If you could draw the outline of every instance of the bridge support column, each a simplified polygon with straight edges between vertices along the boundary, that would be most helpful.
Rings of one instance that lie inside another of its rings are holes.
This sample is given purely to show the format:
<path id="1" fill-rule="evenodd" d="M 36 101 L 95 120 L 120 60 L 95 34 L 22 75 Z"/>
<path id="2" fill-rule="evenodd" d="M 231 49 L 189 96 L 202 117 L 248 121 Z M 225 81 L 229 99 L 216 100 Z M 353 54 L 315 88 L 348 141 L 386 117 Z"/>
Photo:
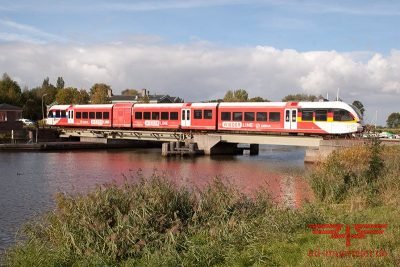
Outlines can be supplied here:
<path id="1" fill-rule="evenodd" d="M 304 161 L 307 163 L 313 163 L 321 161 L 325 159 L 334 151 L 340 149 L 350 148 L 350 147 L 362 145 L 364 144 L 364 142 L 359 140 L 334 139 L 332 140 L 321 140 L 318 148 L 312 147 L 308 147 L 306 150 L 305 157 Z"/>
<path id="2" fill-rule="evenodd" d="M 258 155 L 259 153 L 259 144 L 250 144 L 250 155 Z"/>
<path id="3" fill-rule="evenodd" d="M 243 149 L 237 147 L 237 143 L 233 143 L 221 142 L 221 137 L 216 135 L 194 135 L 193 142 L 197 143 L 198 149 L 203 151 L 205 155 L 231 154 L 237 154 L 242 153 Z"/>

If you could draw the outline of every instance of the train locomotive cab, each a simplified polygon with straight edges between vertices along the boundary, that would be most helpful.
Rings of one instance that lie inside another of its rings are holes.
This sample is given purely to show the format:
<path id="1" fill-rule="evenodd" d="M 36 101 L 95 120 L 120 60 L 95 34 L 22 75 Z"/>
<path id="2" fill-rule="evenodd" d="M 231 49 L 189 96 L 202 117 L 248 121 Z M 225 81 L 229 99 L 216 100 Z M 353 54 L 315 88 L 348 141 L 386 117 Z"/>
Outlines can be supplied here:
<path id="1" fill-rule="evenodd" d="M 46 123 L 47 125 L 54 126 L 64 126 L 68 125 L 68 118 L 67 114 L 69 114 L 69 110 L 70 110 L 72 106 L 70 105 L 54 105 L 52 106 L 51 106 L 47 114 Z"/>
<path id="2" fill-rule="evenodd" d="M 298 105 L 299 106 L 298 117 L 299 131 L 306 133 L 317 133 L 325 135 L 345 135 L 360 132 L 363 128 L 363 123 L 361 114 L 348 104 L 338 101 L 332 102 L 299 102 Z"/>

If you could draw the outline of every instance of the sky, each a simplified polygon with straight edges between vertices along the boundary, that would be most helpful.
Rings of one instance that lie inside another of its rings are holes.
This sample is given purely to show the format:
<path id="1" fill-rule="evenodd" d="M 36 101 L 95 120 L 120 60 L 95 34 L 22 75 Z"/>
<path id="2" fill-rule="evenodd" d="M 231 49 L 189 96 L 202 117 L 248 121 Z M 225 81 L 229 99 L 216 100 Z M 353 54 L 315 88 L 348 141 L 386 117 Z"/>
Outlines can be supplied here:
<path id="1" fill-rule="evenodd" d="M 361 101 L 366 108 L 365 123 L 384 125 L 388 115 L 400 110 L 400 1 L 392 0 L 373 1 L 369 0 L 323 0 L 187 0 L 107 1 L 103 0 L 37 1 L 0 0 L 0 72 L 9 74 L 23 89 L 39 86 L 47 76 L 54 85 L 58 77 L 62 76 L 67 86 L 88 89 L 95 83 L 105 83 L 111 86 L 115 95 L 128 88 L 140 89 L 145 87 L 152 93 L 179 96 L 190 102 L 222 98 L 227 90 L 246 89 L 250 97 L 260 96 L 273 101 L 279 101 L 288 94 L 304 93 L 327 96 L 332 100 L 338 95 L 346 102 Z"/>

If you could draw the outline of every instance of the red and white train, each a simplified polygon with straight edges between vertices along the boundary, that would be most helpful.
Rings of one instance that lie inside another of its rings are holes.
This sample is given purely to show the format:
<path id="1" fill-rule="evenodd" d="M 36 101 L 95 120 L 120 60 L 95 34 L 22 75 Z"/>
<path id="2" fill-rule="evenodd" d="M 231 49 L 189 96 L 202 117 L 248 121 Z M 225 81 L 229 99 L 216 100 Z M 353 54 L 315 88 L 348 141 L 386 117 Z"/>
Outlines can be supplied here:
<path id="1" fill-rule="evenodd" d="M 64 127 L 89 128 L 112 128 L 142 130 L 146 129 L 157 130 L 175 130 L 237 132 L 278 133 L 329 135 L 343 135 L 362 131 L 363 127 L 362 117 L 358 109 L 343 102 L 336 101 L 332 102 L 255 102 L 215 103 L 184 103 L 162 104 L 138 104 L 128 103 L 73 105 L 55 105 L 50 108 L 48 113 L 47 124 Z"/>

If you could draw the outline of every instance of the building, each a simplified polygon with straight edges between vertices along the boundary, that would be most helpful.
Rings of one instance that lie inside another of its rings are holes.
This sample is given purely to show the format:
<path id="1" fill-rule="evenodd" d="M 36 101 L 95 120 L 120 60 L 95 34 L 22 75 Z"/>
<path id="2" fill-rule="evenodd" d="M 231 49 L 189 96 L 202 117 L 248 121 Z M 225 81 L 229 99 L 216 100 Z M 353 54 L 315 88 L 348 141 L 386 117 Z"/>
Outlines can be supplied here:
<path id="1" fill-rule="evenodd" d="M 22 108 L 4 103 L 2 104 L 0 104 L 0 122 L 14 122 L 22 118 Z"/>
<path id="2" fill-rule="evenodd" d="M 140 94 L 132 96 L 126 95 L 112 95 L 111 98 L 111 102 L 114 103 L 119 103 L 123 102 L 128 103 L 148 102 L 149 103 L 183 103 L 183 99 L 179 97 L 172 97 L 168 95 L 159 95 L 155 94 L 151 95 L 149 91 L 146 89 L 142 89 L 140 93 Z"/>

